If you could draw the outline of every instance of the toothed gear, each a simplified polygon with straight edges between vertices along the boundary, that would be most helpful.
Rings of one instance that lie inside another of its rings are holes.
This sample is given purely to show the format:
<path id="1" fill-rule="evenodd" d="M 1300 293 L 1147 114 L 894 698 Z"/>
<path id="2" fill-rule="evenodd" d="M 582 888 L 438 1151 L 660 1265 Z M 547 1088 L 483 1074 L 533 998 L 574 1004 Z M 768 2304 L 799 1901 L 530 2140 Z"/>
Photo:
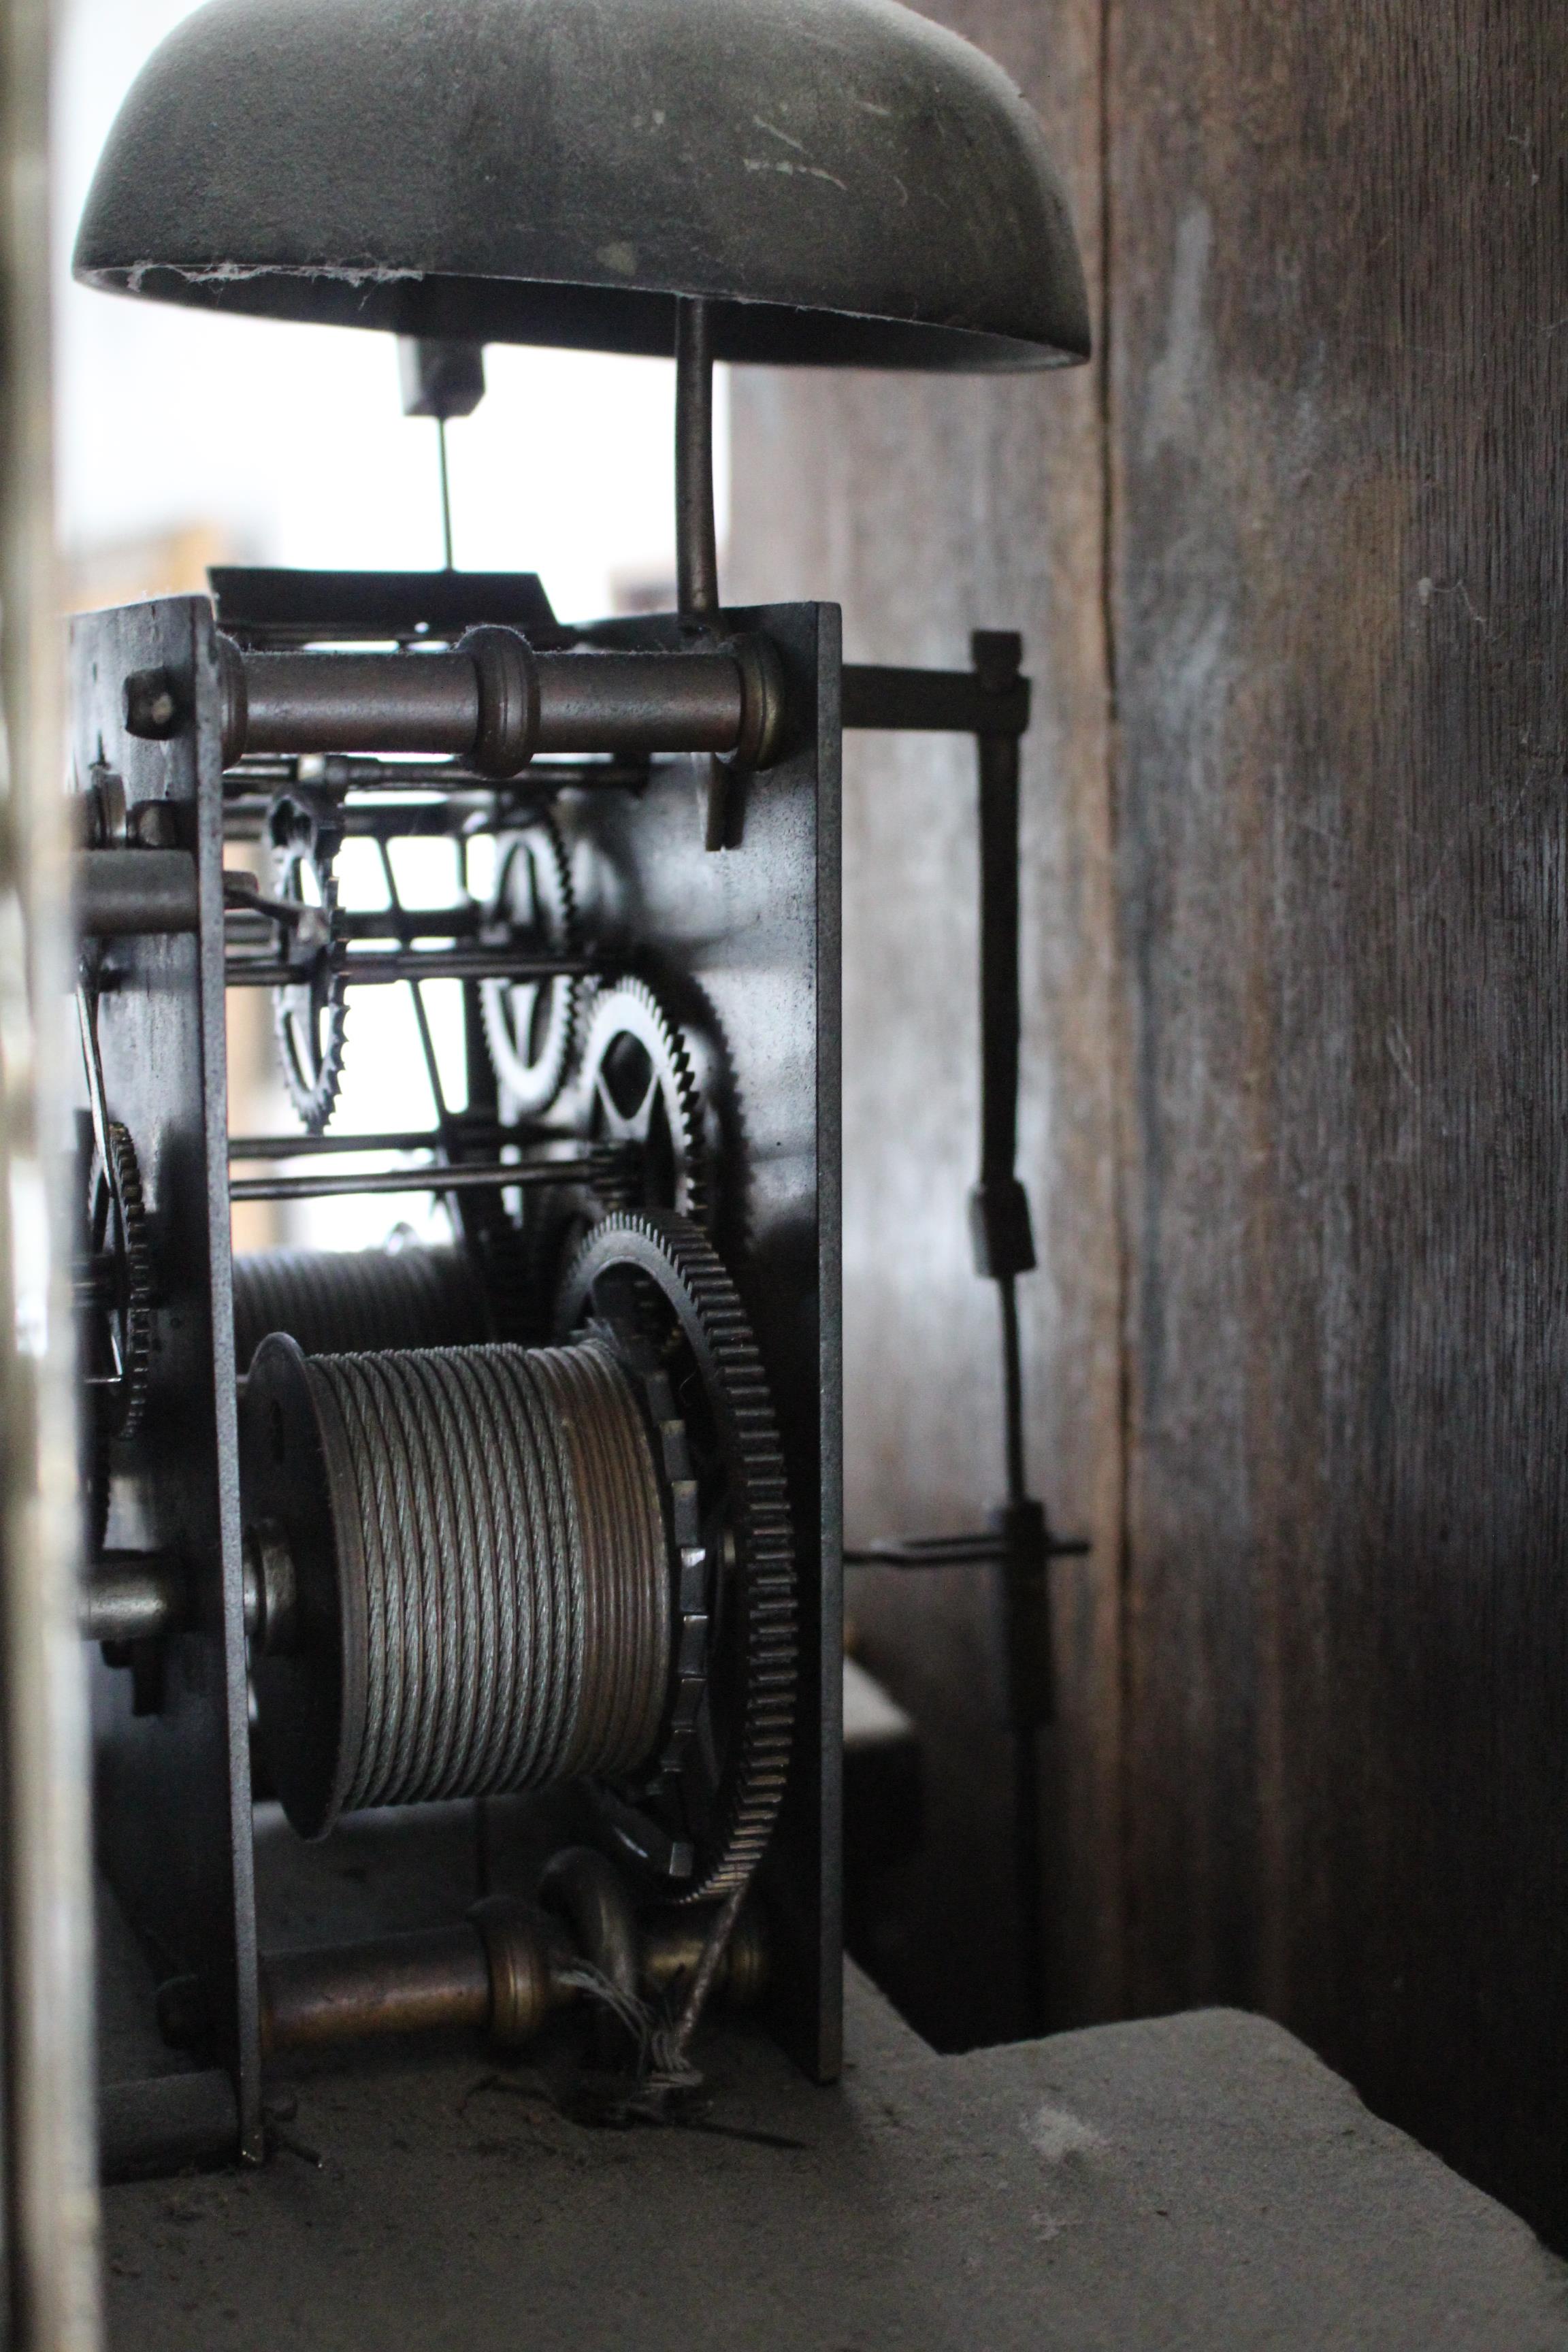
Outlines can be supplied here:
<path id="1" fill-rule="evenodd" d="M 552 1107 L 572 1070 L 577 1041 L 581 991 L 574 977 L 531 982 L 486 981 L 480 988 L 483 1029 L 492 1066 L 515 1117 L 537 1117 Z M 485 936 L 488 941 L 545 953 L 572 954 L 577 942 L 576 911 L 567 853 L 554 824 L 542 817 L 507 845 Z"/>
<path id="2" fill-rule="evenodd" d="M 302 828 L 275 845 L 275 890 L 278 897 L 300 905 L 307 911 L 280 940 L 280 953 L 298 955 L 314 950 L 308 977 L 272 991 L 275 1030 L 285 1086 L 307 1133 L 322 1134 L 330 1123 L 339 1093 L 344 1056 L 346 1013 L 344 982 L 330 958 L 339 888 L 329 859 L 321 855 L 309 831 Z"/>
<path id="3" fill-rule="evenodd" d="M 584 1013 L 584 1037 L 574 1101 L 577 1129 L 588 1141 L 635 1146 L 637 1164 L 624 1184 L 593 1192 L 584 1187 L 539 1190 L 530 1194 L 523 1212 L 530 1285 L 533 1298 L 553 1303 L 564 1270 L 606 1209 L 642 1208 L 680 1213 L 703 1229 L 710 1225 L 712 1202 L 704 1097 L 683 1033 L 647 982 L 627 978 L 593 995 Z"/>
<path id="4" fill-rule="evenodd" d="M 666 1012 L 652 988 L 638 979 L 626 979 L 599 993 L 588 1013 L 583 1060 L 586 1132 L 595 1142 L 636 1144 L 640 1162 L 635 1206 L 673 1213 L 705 1229 L 710 1221 L 711 1193 L 704 1105 L 682 1029 Z"/>
<path id="5" fill-rule="evenodd" d="M 563 1339 L 595 1324 L 631 1345 L 662 1445 L 680 1572 L 672 1689 L 653 1775 L 642 1787 L 605 1791 L 607 1825 L 647 1865 L 686 1843 L 688 1871 L 663 1893 L 683 1906 L 719 1899 L 748 1882 L 766 1848 L 784 1793 L 792 1749 L 798 1669 L 796 1572 L 784 1459 L 764 1370 L 734 1286 L 707 1236 L 684 1218 L 655 1212 L 615 1212 L 586 1239 L 563 1284 L 557 1328 Z M 649 1326 L 660 1310 L 674 1323 L 678 1349 L 659 1346 Z"/>
<path id="6" fill-rule="evenodd" d="M 110 1121 L 106 1132 L 108 1161 L 95 1154 L 89 1191 L 89 1261 L 109 1264 L 108 1294 L 96 1303 L 93 1317 L 95 1362 L 89 1368 L 94 1397 L 100 1401 L 97 1424 L 103 1440 L 125 1440 L 136 1434 L 144 1412 L 150 1368 L 152 1332 L 152 1275 L 145 1212 L 139 1165 L 131 1135 L 123 1124 Z M 94 1446 L 95 1467 L 101 1449 Z M 100 1515 L 95 1497 L 92 1516 Z"/>

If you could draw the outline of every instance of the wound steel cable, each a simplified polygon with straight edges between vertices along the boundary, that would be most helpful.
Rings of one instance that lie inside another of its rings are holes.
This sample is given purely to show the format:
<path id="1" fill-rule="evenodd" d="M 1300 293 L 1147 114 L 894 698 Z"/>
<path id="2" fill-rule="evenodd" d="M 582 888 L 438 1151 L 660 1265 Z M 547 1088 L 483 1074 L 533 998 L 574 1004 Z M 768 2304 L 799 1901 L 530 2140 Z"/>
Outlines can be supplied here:
<path id="1" fill-rule="evenodd" d="M 273 1331 L 287 1332 L 310 1356 L 357 1354 L 395 1348 L 457 1347 L 483 1341 L 489 1335 L 483 1297 L 464 1255 L 455 1247 L 410 1247 L 347 1252 L 277 1249 L 244 1255 L 234 1261 L 233 1286 L 237 1368 L 246 1372 L 261 1339 Z"/>
<path id="2" fill-rule="evenodd" d="M 534 1351 L 496 1346 L 315 1357 L 301 1365 L 324 1457 L 338 1574 L 363 1577 L 363 1610 L 344 1613 L 363 1625 L 365 1714 L 357 1752 L 345 1760 L 343 1805 L 348 1809 L 515 1790 L 586 1773 L 616 1777 L 642 1761 L 655 1746 L 666 1702 L 670 1665 L 670 1560 L 651 1433 L 630 1381 L 607 1346 L 592 1339 L 572 1348 Z"/>

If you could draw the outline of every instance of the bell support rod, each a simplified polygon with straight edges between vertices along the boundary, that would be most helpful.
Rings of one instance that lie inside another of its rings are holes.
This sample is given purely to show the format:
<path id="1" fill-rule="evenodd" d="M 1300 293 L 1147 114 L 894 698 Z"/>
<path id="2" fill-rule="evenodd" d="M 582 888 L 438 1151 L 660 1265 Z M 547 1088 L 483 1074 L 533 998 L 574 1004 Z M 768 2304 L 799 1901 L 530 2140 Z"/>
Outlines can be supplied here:
<path id="1" fill-rule="evenodd" d="M 710 307 L 705 300 L 681 298 L 676 303 L 676 499 L 678 604 L 682 618 L 702 620 L 717 614 L 720 602 L 713 480 L 713 362 Z"/>
<path id="2" fill-rule="evenodd" d="M 479 777 L 500 782 L 520 774 L 538 752 L 647 754 L 708 752 L 743 756 L 751 766 L 765 766 L 778 725 L 776 663 L 745 646 L 676 653 L 535 653 L 514 630 L 487 628 L 472 632 L 455 651 L 436 653 L 251 653 L 221 637 L 226 768 L 249 754 L 444 753 L 466 761 Z"/>

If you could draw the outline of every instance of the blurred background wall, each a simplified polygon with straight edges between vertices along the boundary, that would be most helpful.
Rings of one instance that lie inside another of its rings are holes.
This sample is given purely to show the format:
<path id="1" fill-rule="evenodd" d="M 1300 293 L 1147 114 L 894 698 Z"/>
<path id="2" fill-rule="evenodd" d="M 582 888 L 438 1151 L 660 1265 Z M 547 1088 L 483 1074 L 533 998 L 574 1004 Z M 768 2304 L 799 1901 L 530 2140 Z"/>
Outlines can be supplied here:
<path id="1" fill-rule="evenodd" d="M 1059 1720 L 1040 1755 L 1052 1834 L 1043 1885 L 1057 2023 L 1218 2000 L 1271 2011 L 1346 2072 L 1371 2102 L 1566 2244 L 1568 1343 L 1564 424 L 1568 373 L 1568 17 L 1548 0 L 927 0 L 1008 68 L 1041 112 L 1068 177 L 1100 317 L 1094 372 L 1006 384 L 740 376 L 733 421 L 735 584 L 843 598 L 851 656 L 954 662 L 973 625 L 1022 627 L 1038 696 L 1026 772 L 1026 1151 L 1043 1266 L 1025 1287 L 1034 1466 L 1063 1528 L 1093 1536 L 1093 1556 L 1056 1572 Z M 992 1306 L 969 1269 L 962 1206 L 976 1153 L 973 782 L 959 750 L 851 744 L 846 898 L 850 1533 L 962 1528 L 1000 1485 Z M 1001 1691 L 985 1596 L 973 1577 L 876 1573 L 851 1577 L 856 1642 L 922 1728 L 929 1769 L 926 1846 L 859 1899 L 861 1953 L 929 2033 L 959 2043 L 1016 2027 Z"/>

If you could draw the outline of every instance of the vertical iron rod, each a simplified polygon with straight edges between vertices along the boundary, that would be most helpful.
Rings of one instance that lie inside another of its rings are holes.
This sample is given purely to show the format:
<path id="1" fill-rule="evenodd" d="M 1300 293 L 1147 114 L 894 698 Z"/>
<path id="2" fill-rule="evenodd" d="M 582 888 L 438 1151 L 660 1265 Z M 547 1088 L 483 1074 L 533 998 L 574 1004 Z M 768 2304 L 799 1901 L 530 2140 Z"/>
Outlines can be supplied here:
<path id="1" fill-rule="evenodd" d="M 1013 1756 L 1014 1851 L 1023 2005 L 1026 2028 L 1040 2032 L 1046 2021 L 1046 1958 L 1042 1913 L 1042 1852 L 1037 1732 L 1051 1717 L 1051 1671 L 1047 1567 L 1049 1540 L 1043 1507 L 1028 1494 L 1016 1279 L 1037 1265 L 1027 1199 L 1016 1173 L 1020 1044 L 1019 904 L 1020 747 L 1016 730 L 1001 729 L 978 737 L 981 914 L 982 1166 L 971 1210 L 978 1270 L 997 1284 L 1002 1340 L 1007 1500 L 1000 1517 L 1005 1554 L 1001 1576 Z M 1017 688 L 1022 646 L 1011 634 L 977 633 L 972 650 L 983 693 L 1008 694 Z"/>
<path id="2" fill-rule="evenodd" d="M 1016 1186 L 1016 1125 L 1020 1040 L 1018 926 L 1019 747 L 1015 736 L 982 735 L 979 740 L 980 788 L 982 1088 L 982 1185 L 992 1202 L 1003 1202 Z M 1017 1238 L 1009 1211 L 1008 1230 L 1000 1252 L 994 1241 L 992 1256 L 1004 1255 L 1010 1275 L 1029 1271 L 1034 1252 Z M 1001 1279 L 1004 1267 L 994 1262 L 988 1270 Z"/>
<path id="3" fill-rule="evenodd" d="M 713 371 L 710 306 L 703 299 L 677 298 L 676 359 L 677 374 L 676 468 L 678 607 L 682 619 L 700 625 L 717 615 L 720 606 L 713 478 Z M 730 820 L 730 773 L 719 758 L 710 754 L 704 758 L 704 847 L 718 853 L 727 845 Z"/>
<path id="4" fill-rule="evenodd" d="M 1018 1507 L 1026 1497 L 1021 1364 L 1015 1277 L 1033 1266 L 1034 1255 L 1016 1171 L 1020 1045 L 1018 900 L 1020 754 L 1016 736 L 981 736 L 978 745 L 980 772 L 982 1113 L 981 1192 L 989 1225 L 986 1270 L 998 1284 L 1003 1328 L 1006 1458 L 1009 1506 Z"/>
<path id="5" fill-rule="evenodd" d="M 676 308 L 677 413 L 676 417 L 676 512 L 679 612 L 684 618 L 703 619 L 717 614 L 720 603 L 713 481 L 713 368 L 710 307 L 705 299 L 679 298 Z"/>
<path id="6" fill-rule="evenodd" d="M 998 1282 L 1003 1333 L 1007 1495 L 1009 1509 L 1018 1509 L 1026 1500 L 1021 1354 L 1016 1283 L 1010 1276 Z"/>
<path id="7" fill-rule="evenodd" d="M 1014 1793 L 1014 1858 L 1016 1879 L 1021 1988 L 1025 2029 L 1037 2035 L 1047 2031 L 1047 1970 L 1043 1915 L 1043 1849 L 1037 1726 L 1032 1716 L 1016 1710 L 1012 1727 Z"/>

